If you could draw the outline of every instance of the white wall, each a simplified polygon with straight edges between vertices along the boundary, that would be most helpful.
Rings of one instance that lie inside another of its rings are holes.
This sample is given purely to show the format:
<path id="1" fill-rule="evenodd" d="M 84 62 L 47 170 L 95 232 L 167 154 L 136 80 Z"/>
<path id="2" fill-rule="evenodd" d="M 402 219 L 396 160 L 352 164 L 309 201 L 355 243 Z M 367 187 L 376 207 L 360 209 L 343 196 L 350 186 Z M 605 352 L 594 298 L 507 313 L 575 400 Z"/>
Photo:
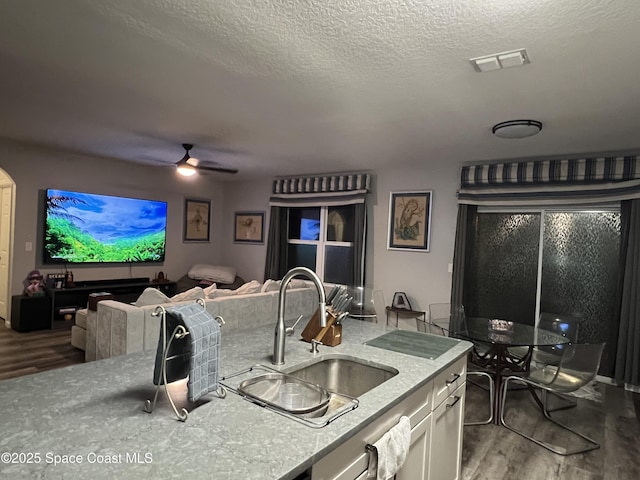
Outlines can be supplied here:
<path id="1" fill-rule="evenodd" d="M 139 266 L 133 265 L 130 270 L 129 265 L 71 266 L 76 280 L 87 280 L 138 277 L 151 277 L 163 270 L 169 279 L 176 280 L 187 272 L 192 263 L 216 263 L 220 262 L 221 242 L 224 236 L 221 230 L 223 195 L 220 183 L 211 176 L 202 175 L 187 179 L 177 176 L 171 168 L 143 166 L 115 160 L 85 156 L 27 146 L 0 140 L 0 166 L 16 183 L 15 226 L 13 252 L 13 270 L 10 282 L 12 295 L 22 294 L 22 282 L 30 270 L 37 268 L 44 274 L 62 271 L 59 267 L 48 267 L 37 264 L 42 251 L 41 228 L 43 213 L 39 191 L 54 188 L 101 194 L 168 201 L 167 248 L 165 262 L 161 265 Z M 211 241 L 207 243 L 183 243 L 184 198 L 211 199 Z M 25 242 L 32 242 L 34 251 L 25 251 Z"/>

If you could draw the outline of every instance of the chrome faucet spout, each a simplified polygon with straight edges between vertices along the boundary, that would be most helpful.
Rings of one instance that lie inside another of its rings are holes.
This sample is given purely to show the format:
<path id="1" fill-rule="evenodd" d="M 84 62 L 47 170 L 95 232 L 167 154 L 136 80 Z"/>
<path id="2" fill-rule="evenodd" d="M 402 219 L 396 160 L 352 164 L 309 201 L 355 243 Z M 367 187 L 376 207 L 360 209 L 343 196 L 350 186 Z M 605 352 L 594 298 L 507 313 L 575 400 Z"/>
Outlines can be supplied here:
<path id="1" fill-rule="evenodd" d="M 281 365 L 285 363 L 284 359 L 286 330 L 284 321 L 286 292 L 288 285 L 293 278 L 300 275 L 312 280 L 318 292 L 319 300 L 319 305 L 320 323 L 321 327 L 326 327 L 326 299 L 323 285 L 317 274 L 310 269 L 305 267 L 295 267 L 286 273 L 281 282 L 279 292 L 277 322 L 275 327 L 274 340 L 274 347 L 272 363 L 275 365 Z"/>

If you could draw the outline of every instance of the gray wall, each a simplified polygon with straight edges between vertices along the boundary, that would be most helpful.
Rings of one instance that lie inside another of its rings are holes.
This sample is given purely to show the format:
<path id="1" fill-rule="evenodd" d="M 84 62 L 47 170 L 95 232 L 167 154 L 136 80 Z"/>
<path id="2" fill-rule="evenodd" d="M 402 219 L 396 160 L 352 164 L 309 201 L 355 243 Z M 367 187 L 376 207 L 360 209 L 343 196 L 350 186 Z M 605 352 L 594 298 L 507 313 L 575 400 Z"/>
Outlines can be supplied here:
<path id="1" fill-rule="evenodd" d="M 42 246 L 38 225 L 42 222 L 42 207 L 38 191 L 53 188 L 101 194 L 168 201 L 167 251 L 164 264 L 147 266 L 125 265 L 71 266 L 76 280 L 86 280 L 137 277 L 153 277 L 158 271 L 164 271 L 170 279 L 175 280 L 186 273 L 193 263 L 218 263 L 220 259 L 220 243 L 223 236 L 221 228 L 223 195 L 221 185 L 210 176 L 203 175 L 187 179 L 176 175 L 170 168 L 139 166 L 126 162 L 30 147 L 0 140 L 0 167 L 12 178 L 16 185 L 15 220 L 11 284 L 11 295 L 22 294 L 22 282 L 30 270 L 38 267 L 43 274 L 62 271 L 60 267 L 45 267 L 37 264 Z M 211 241 L 207 243 L 183 243 L 184 198 L 211 199 Z M 33 251 L 25 252 L 25 242 L 33 242 Z"/>
<path id="2" fill-rule="evenodd" d="M 152 277 L 162 269 L 170 279 L 179 279 L 193 263 L 212 263 L 236 266 L 239 275 L 248 280 L 263 280 L 266 245 L 233 243 L 234 213 L 238 211 L 265 211 L 265 240 L 269 223 L 269 200 L 272 179 L 243 182 L 236 181 L 218 182 L 212 176 L 202 175 L 189 179 L 178 177 L 169 168 L 141 166 L 119 161 L 36 148 L 0 141 L 0 166 L 16 183 L 15 231 L 13 253 L 12 295 L 22 293 L 22 281 L 31 269 L 40 268 L 43 273 L 58 272 L 60 268 L 45 268 L 35 262 L 41 245 L 38 228 L 42 213 L 38 200 L 38 190 L 55 188 L 168 201 L 168 223 L 166 260 L 163 265 L 143 266 L 110 266 L 73 267 L 75 278 L 81 280 L 134 277 L 139 276 Z M 460 166 L 455 162 L 442 161 L 421 166 L 400 168 L 394 167 L 373 172 L 373 187 L 370 197 L 367 278 L 368 290 L 380 289 L 384 292 L 386 303 L 390 305 L 395 291 L 405 291 L 416 309 L 427 309 L 429 303 L 449 301 L 451 277 L 447 267 L 452 261 L 457 208 L 455 195 Z M 431 249 L 429 253 L 387 250 L 387 237 L 390 191 L 433 190 Z M 182 243 L 184 198 L 210 199 L 212 204 L 211 239 L 210 243 Z M 33 242 L 33 252 L 25 252 L 25 242 Z"/>
<path id="3" fill-rule="evenodd" d="M 390 305 L 395 291 L 402 291 L 407 294 L 414 308 L 427 310 L 429 303 L 449 302 L 452 275 L 448 271 L 448 265 L 452 263 L 457 210 L 456 195 L 460 165 L 455 162 L 441 161 L 422 166 L 401 168 L 391 167 L 373 173 L 373 190 L 370 196 L 367 279 L 368 290 L 383 289 L 386 303 Z M 270 195 L 272 180 L 266 179 L 261 181 L 242 183 L 227 183 L 224 187 L 224 202 L 223 225 L 231 225 L 231 231 L 222 238 L 223 257 L 227 263 L 237 266 L 239 272 L 246 280 L 263 278 L 266 245 L 241 245 L 233 243 L 233 212 L 241 210 L 266 211 L 265 231 L 267 230 L 269 213 L 268 199 Z M 387 236 L 390 192 L 410 190 L 433 190 L 431 249 L 429 253 L 420 252 L 387 250 Z"/>

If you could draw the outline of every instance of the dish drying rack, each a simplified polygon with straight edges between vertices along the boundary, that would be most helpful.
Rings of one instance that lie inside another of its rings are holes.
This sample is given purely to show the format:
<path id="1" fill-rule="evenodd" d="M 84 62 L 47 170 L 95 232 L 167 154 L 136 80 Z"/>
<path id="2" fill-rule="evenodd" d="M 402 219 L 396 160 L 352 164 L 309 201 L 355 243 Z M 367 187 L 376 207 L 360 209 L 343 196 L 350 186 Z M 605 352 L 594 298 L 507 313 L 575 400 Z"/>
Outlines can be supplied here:
<path id="1" fill-rule="evenodd" d="M 174 339 L 182 339 L 190 334 L 182 324 L 176 327 L 167 341 L 166 317 L 167 313 L 163 306 L 158 306 L 151 315 L 157 317 L 161 317 L 161 331 L 163 348 L 160 375 L 161 379 L 156 386 L 153 401 L 146 399 L 143 410 L 147 413 L 152 413 L 155 407 L 158 398 L 160 387 L 164 384 L 164 389 L 171 406 L 178 420 L 185 422 L 188 417 L 188 409 L 182 408 L 179 412 L 167 386 L 167 378 L 166 365 L 167 361 L 177 357 L 175 356 L 168 357 L 168 353 L 171 345 Z M 219 383 L 215 393 L 220 398 L 226 398 L 226 389 Z M 222 326 L 225 324 L 223 317 L 215 315 L 214 319 Z M 197 299 L 196 302 L 205 310 L 205 303 L 203 299 Z"/>

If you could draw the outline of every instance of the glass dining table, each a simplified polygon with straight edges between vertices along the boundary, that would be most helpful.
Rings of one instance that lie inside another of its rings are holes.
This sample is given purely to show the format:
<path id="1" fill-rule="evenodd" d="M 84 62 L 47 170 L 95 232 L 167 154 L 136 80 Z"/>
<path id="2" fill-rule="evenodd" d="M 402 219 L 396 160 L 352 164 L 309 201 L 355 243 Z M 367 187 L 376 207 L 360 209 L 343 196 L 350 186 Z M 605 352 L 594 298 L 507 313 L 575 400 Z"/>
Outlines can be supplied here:
<path id="1" fill-rule="evenodd" d="M 474 346 L 472 350 L 472 363 L 481 367 L 491 374 L 494 380 L 495 390 L 493 409 L 494 415 L 494 423 L 499 423 L 499 419 L 501 400 L 500 390 L 503 376 L 518 372 L 527 372 L 529 368 L 534 347 L 550 347 L 569 343 L 569 339 L 557 333 L 542 329 L 531 325 L 514 322 L 497 321 L 493 319 L 476 317 L 467 317 L 458 328 L 452 330 L 451 336 L 473 342 Z"/>

